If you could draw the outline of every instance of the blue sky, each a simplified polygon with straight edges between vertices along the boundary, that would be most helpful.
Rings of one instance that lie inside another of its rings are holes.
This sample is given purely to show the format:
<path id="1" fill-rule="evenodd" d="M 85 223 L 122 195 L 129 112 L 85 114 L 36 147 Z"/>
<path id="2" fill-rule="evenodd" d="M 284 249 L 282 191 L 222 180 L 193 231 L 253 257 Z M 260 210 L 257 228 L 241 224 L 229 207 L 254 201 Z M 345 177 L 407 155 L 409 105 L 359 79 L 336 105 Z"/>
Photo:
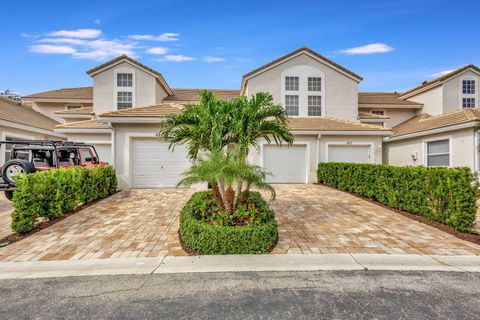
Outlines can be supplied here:
<path id="1" fill-rule="evenodd" d="M 65 87 L 87 86 L 92 84 L 85 71 L 122 53 L 126 53 L 162 73 L 172 87 L 191 88 L 239 88 L 242 75 L 261 65 L 302 46 L 307 46 L 364 77 L 360 91 L 403 91 L 442 72 L 454 69 L 469 63 L 480 65 L 480 46 L 477 14 L 480 10 L 480 1 L 440 1 L 436 0 L 372 1 L 317 1 L 263 1 L 259 0 L 227 1 L 26 1 L 0 0 L 0 9 L 3 13 L 0 22 L 0 33 L 3 39 L 0 54 L 0 89 L 10 88 L 24 95 L 31 93 Z"/>

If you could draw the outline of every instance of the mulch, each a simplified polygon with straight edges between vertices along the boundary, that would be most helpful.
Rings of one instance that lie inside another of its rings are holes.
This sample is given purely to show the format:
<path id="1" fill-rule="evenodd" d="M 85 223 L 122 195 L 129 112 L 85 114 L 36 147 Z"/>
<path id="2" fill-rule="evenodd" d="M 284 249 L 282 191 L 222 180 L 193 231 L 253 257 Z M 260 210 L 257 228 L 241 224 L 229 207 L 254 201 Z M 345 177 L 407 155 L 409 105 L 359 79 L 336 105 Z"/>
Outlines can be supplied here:
<path id="1" fill-rule="evenodd" d="M 6 243 L 8 245 L 26 238 L 63 220 L 101 201 L 111 196 L 111 195 L 105 198 L 98 199 L 86 204 L 81 205 L 72 212 L 66 213 L 61 217 L 56 218 L 52 220 L 41 221 L 36 224 L 35 228 L 28 232 L 23 234 L 13 233 L 5 237 L 0 239 L 0 243 Z"/>
<path id="2" fill-rule="evenodd" d="M 342 191 L 360 199 L 365 200 L 371 203 L 382 207 L 395 212 L 401 215 L 409 218 L 418 222 L 422 223 L 440 230 L 450 234 L 460 239 L 474 243 L 480 245 L 480 233 L 463 233 L 456 230 L 446 225 L 442 224 L 438 222 L 432 221 L 422 216 L 417 215 L 404 211 L 399 210 L 388 206 L 381 203 L 359 195 L 346 191 L 340 190 L 330 185 L 324 184 L 318 184 L 338 191 Z"/>

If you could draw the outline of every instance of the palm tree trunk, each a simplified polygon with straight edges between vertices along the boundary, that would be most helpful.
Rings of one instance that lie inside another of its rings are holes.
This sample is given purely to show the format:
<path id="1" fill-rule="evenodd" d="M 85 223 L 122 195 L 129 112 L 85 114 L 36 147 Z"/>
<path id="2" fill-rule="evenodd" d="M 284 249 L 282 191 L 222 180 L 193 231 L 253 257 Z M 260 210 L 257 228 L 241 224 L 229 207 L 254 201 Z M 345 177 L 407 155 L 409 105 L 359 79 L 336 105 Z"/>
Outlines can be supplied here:
<path id="1" fill-rule="evenodd" d="M 239 181 L 237 185 L 237 186 L 235 194 L 233 201 L 233 209 L 235 209 L 238 203 L 240 197 L 243 184 L 243 181 Z"/>
<path id="2" fill-rule="evenodd" d="M 213 183 L 212 186 L 212 193 L 214 197 L 218 209 L 223 211 L 224 209 L 225 211 L 225 206 L 223 202 L 222 196 L 221 194 L 217 183 Z"/>

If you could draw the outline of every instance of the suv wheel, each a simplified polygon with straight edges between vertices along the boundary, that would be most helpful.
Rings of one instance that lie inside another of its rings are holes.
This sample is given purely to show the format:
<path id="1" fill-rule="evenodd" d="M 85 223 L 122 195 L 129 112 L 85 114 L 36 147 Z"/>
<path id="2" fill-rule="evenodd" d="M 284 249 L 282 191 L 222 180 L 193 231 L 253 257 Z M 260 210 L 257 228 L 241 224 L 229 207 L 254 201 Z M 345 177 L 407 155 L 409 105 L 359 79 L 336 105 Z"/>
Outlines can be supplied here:
<path id="1" fill-rule="evenodd" d="M 1 172 L 3 180 L 8 183 L 10 184 L 14 184 L 14 182 L 13 177 L 19 174 L 26 174 L 31 173 L 35 171 L 33 164 L 25 160 L 23 160 L 13 159 L 6 162 L 2 168 L 2 172 Z"/>

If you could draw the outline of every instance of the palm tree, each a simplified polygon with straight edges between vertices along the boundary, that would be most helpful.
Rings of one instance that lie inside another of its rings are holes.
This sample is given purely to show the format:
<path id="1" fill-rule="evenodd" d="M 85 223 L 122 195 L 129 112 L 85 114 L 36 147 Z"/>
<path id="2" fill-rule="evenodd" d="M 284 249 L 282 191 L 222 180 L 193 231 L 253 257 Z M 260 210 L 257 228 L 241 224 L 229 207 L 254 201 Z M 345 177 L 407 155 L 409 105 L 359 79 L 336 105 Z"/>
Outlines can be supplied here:
<path id="1" fill-rule="evenodd" d="M 184 174 L 184 178 L 179 182 L 177 186 L 189 186 L 200 183 L 206 182 L 217 185 L 220 197 L 214 197 L 217 203 L 217 207 L 222 209 L 225 208 L 228 214 L 232 215 L 236 207 L 241 201 L 243 197 L 248 198 L 248 194 L 250 187 L 255 187 L 261 190 L 265 190 L 271 193 L 272 198 L 275 198 L 275 192 L 273 188 L 264 181 L 267 174 L 265 170 L 259 167 L 242 163 L 240 158 L 236 149 L 229 149 L 226 153 L 218 152 L 209 153 L 208 157 L 204 159 L 199 158 L 195 162 Z M 234 196 L 228 195 L 232 190 L 237 190 Z"/>

